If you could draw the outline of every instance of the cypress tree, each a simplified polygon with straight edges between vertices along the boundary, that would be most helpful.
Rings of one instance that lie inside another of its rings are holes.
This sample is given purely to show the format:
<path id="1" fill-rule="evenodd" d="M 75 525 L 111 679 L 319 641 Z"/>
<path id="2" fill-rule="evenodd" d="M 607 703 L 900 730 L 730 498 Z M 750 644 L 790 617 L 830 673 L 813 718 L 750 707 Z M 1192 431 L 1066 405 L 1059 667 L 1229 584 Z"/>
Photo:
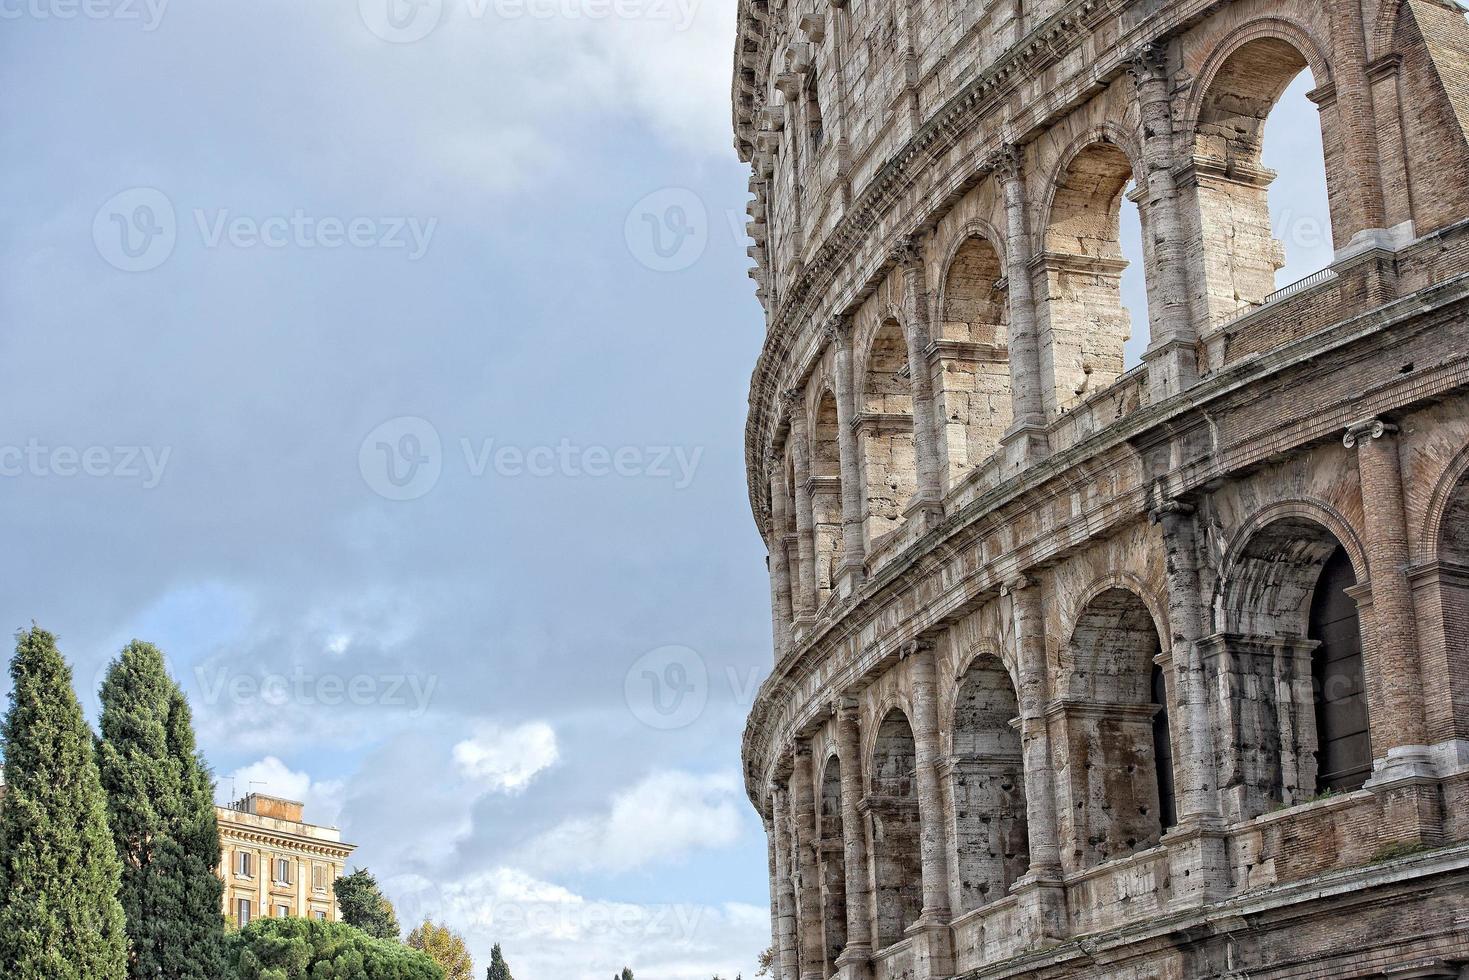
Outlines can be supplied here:
<path id="1" fill-rule="evenodd" d="M 500 944 L 496 943 L 492 949 L 491 963 L 487 971 L 487 980 L 514 980 L 503 956 Z"/>
<path id="2" fill-rule="evenodd" d="M 133 641 L 112 664 L 101 691 L 102 713 L 98 758 L 114 843 L 122 865 L 121 898 L 131 945 L 127 975 L 135 980 L 215 980 L 223 974 L 224 922 L 221 907 L 222 884 L 216 874 L 220 851 L 209 772 L 197 752 L 186 698 L 167 674 L 162 654 L 150 644 Z"/>
<path id="3" fill-rule="evenodd" d="M 72 676 L 50 633 L 34 627 L 19 633 L 10 671 L 13 683 L 9 708 L 0 731 L 4 741 L 7 790 L 0 812 L 0 975 L 9 980 L 123 980 L 126 974 L 126 933 L 119 899 L 120 867 L 107 824 L 106 806 L 94 754 L 94 742 L 72 685 Z"/>
<path id="4" fill-rule="evenodd" d="M 397 940 L 400 935 L 400 929 L 393 906 L 382 894 L 374 876 L 365 868 L 359 868 L 332 883 L 341 921 L 361 930 L 376 938 Z"/>

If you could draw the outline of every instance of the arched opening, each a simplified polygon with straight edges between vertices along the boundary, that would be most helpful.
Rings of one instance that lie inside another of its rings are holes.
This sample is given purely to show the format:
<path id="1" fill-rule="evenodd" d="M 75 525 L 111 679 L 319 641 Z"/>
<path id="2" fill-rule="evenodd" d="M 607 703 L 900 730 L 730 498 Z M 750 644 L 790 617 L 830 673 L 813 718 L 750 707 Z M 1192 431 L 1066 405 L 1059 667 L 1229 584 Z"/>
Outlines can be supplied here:
<path id="1" fill-rule="evenodd" d="M 1200 107 L 1193 140 L 1208 324 L 1222 323 L 1267 300 L 1278 288 L 1297 282 L 1331 264 L 1333 247 L 1320 114 L 1306 96 L 1316 85 L 1305 58 L 1295 45 L 1276 37 L 1258 37 L 1243 44 L 1227 57 L 1210 82 Z M 1273 165 L 1282 167 L 1278 181 Z"/>
<path id="2" fill-rule="evenodd" d="M 1313 592 L 1307 637 L 1319 644 L 1312 653 L 1312 672 L 1317 746 L 1315 792 L 1355 790 L 1361 787 L 1371 773 L 1371 755 L 1360 630 L 1356 604 L 1347 591 L 1357 582 L 1348 554 L 1339 546 L 1325 564 Z"/>
<path id="3" fill-rule="evenodd" d="M 1422 606 L 1430 615 L 1419 635 L 1425 685 L 1428 690 L 1445 690 L 1448 697 L 1429 697 L 1426 714 L 1434 741 L 1452 738 L 1469 738 L 1469 642 L 1464 641 L 1469 635 L 1469 472 L 1460 477 L 1444 504 L 1438 526 L 1433 557 L 1426 574 L 1417 577 L 1416 587 L 1424 592 Z"/>
<path id="4" fill-rule="evenodd" d="M 1218 713 L 1222 726 L 1217 733 L 1221 802 L 1232 819 L 1249 819 L 1281 804 L 1296 804 L 1322 791 L 1357 788 L 1366 779 L 1371 763 L 1360 624 L 1351 589 L 1356 580 L 1347 550 L 1323 524 L 1306 516 L 1285 516 L 1269 522 L 1253 532 L 1230 564 L 1223 587 L 1222 632 L 1212 640 L 1206 663 L 1210 686 L 1226 693 L 1227 701 Z"/>
<path id="5" fill-rule="evenodd" d="M 976 658 L 961 680 L 956 697 L 952 735 L 950 794 L 953 810 L 952 869 L 956 876 L 959 911 L 973 910 L 1003 897 L 1029 867 L 1029 849 L 1021 738 L 1016 726 L 1019 712 L 1016 694 L 1009 673 L 999 658 L 986 654 Z"/>
<path id="6" fill-rule="evenodd" d="M 815 547 L 817 602 L 818 610 L 829 599 L 833 592 L 842 551 L 842 501 L 838 417 L 835 397 L 828 388 L 819 399 L 812 429 L 810 481 Z"/>
<path id="7" fill-rule="evenodd" d="M 995 246 L 980 236 L 970 236 L 953 256 L 945 278 L 942 321 L 933 345 L 932 373 L 936 410 L 944 428 L 940 448 L 942 468 L 947 487 L 994 454 L 1013 417 L 1008 352 L 1009 301 L 1004 267 Z"/>
<path id="8" fill-rule="evenodd" d="M 1159 691 L 1165 704 L 1155 703 L 1155 660 L 1161 652 L 1160 634 L 1146 604 L 1133 591 L 1114 587 L 1093 598 L 1078 619 L 1069 646 L 1071 684 L 1066 709 L 1067 779 L 1063 789 L 1071 796 L 1064 822 L 1069 822 L 1069 858 L 1074 869 L 1082 869 L 1159 843 L 1168 815 L 1173 814 L 1171 755 L 1158 752 L 1156 738 L 1169 742 L 1165 690 Z"/>
<path id="9" fill-rule="evenodd" d="M 1088 395 L 1113 383 L 1124 371 L 1124 348 L 1132 332 L 1132 316 L 1123 303 L 1122 278 L 1128 264 L 1121 247 L 1121 213 L 1134 170 L 1126 154 L 1112 142 L 1098 141 L 1081 150 L 1058 175 L 1045 234 L 1044 268 L 1046 297 L 1041 338 L 1041 363 L 1045 409 L 1052 414 L 1067 411 Z"/>
<path id="10" fill-rule="evenodd" d="M 819 806 L 819 838 L 821 873 L 823 932 L 823 945 L 826 977 L 836 973 L 836 961 L 847 944 L 846 872 L 841 799 L 841 762 L 834 756 L 828 760 L 822 782 Z"/>
<path id="11" fill-rule="evenodd" d="M 1130 179 L 1125 187 L 1119 210 L 1119 238 L 1122 255 L 1127 264 L 1120 275 L 1120 290 L 1122 303 L 1129 314 L 1130 334 L 1124 345 L 1123 370 L 1128 371 L 1140 365 L 1151 340 L 1150 317 L 1150 300 L 1145 270 L 1152 265 L 1152 257 L 1148 252 L 1143 219 L 1136 182 Z"/>
<path id="12" fill-rule="evenodd" d="M 904 520 L 904 511 L 916 491 L 917 476 L 914 437 L 913 403 L 906 341 L 898 321 L 889 319 L 880 326 L 869 347 L 862 388 L 863 411 L 859 421 L 864 491 L 863 529 L 869 554 L 875 543 L 898 528 Z"/>
<path id="13" fill-rule="evenodd" d="M 879 949 L 903 940 L 906 929 L 918 920 L 922 905 L 922 873 L 919 812 L 916 791 L 916 749 L 910 722 L 900 710 L 892 709 L 876 732 L 871 770 L 871 793 L 868 800 L 872 824 L 872 848 L 874 868 L 876 928 Z"/>
<path id="14" fill-rule="evenodd" d="M 796 507 L 794 461 L 788 442 L 783 461 L 783 477 L 785 484 L 785 499 L 787 503 L 783 532 L 786 544 L 785 550 L 792 596 L 792 603 L 794 616 L 802 615 L 804 599 L 804 581 L 801 571 L 799 540 Z"/>

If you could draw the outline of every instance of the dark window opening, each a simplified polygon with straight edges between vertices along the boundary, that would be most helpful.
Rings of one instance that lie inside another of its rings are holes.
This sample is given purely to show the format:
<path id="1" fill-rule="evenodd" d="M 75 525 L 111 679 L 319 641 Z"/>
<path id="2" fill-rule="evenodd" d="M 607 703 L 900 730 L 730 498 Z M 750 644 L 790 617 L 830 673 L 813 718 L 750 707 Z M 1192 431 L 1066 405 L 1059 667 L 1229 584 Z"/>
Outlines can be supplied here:
<path id="1" fill-rule="evenodd" d="M 1358 790 L 1364 783 L 1371 770 L 1371 751 L 1363 669 L 1360 628 L 1355 600 L 1345 590 L 1357 583 L 1350 559 L 1344 549 L 1339 547 L 1324 566 L 1312 598 L 1308 636 L 1320 644 L 1312 654 L 1312 665 L 1317 741 L 1317 792 Z"/>
<path id="2" fill-rule="evenodd" d="M 1163 669 L 1155 664 L 1152 669 L 1151 683 L 1152 703 L 1157 709 L 1153 719 L 1153 745 L 1159 797 L 1161 825 L 1165 830 L 1177 824 L 1172 747 L 1167 704 L 1166 681 Z"/>

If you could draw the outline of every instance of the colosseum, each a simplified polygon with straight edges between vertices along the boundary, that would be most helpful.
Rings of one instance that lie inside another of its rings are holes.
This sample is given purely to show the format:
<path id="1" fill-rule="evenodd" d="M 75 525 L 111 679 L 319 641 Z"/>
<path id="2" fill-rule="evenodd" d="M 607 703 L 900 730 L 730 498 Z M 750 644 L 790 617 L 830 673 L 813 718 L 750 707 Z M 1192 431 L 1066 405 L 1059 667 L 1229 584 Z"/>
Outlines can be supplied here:
<path id="1" fill-rule="evenodd" d="M 736 149 L 752 169 L 749 235 L 767 331 L 751 384 L 746 444 L 750 500 L 769 554 L 775 662 L 752 707 L 742 749 L 747 792 L 768 829 L 775 980 L 982 978 L 1469 978 L 1469 25 L 1456 5 L 1433 0 L 739 0 L 733 91 Z M 1318 273 L 1283 285 L 1262 152 L 1267 114 L 1305 71 L 1319 124 L 1334 254 Z M 1134 320 L 1122 300 L 1121 213 L 1131 206 L 1140 220 L 1147 348 L 1134 367 L 1123 358 Z"/>

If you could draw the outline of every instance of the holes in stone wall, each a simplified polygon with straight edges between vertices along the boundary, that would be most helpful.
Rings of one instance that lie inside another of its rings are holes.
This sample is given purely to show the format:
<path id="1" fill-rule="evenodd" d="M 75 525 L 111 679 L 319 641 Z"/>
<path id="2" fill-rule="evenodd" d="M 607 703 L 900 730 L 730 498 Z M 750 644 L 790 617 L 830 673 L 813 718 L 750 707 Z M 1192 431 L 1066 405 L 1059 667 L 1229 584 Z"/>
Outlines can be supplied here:
<path id="1" fill-rule="evenodd" d="M 1124 372 L 1124 346 L 1132 331 L 1132 316 L 1123 304 L 1122 277 L 1128 265 L 1121 248 L 1121 213 L 1134 170 L 1126 154 L 1112 142 L 1098 141 L 1081 150 L 1060 173 L 1054 190 L 1041 260 L 1045 278 L 1044 320 L 1040 340 L 1043 398 L 1048 414 L 1064 412 L 1092 393 L 1108 386 Z"/>
<path id="2" fill-rule="evenodd" d="M 937 417 L 943 427 L 939 447 L 946 486 L 961 478 L 964 472 L 985 462 L 998 448 L 1013 416 L 1009 361 L 1009 296 L 1002 260 L 994 245 L 980 236 L 971 236 L 960 246 L 949 266 L 944 281 L 942 319 L 932 347 L 931 366 Z"/>
<path id="3" fill-rule="evenodd" d="M 919 812 L 915 786 L 916 748 L 910 724 L 901 711 L 893 709 L 879 727 L 875 741 L 871 769 L 871 792 L 868 798 L 871 819 L 875 893 L 876 932 L 879 949 L 903 940 L 906 928 L 918 920 L 922 904 L 922 874 Z"/>
<path id="4" fill-rule="evenodd" d="M 834 976 L 836 960 L 847 944 L 846 872 L 841 802 L 841 763 L 834 755 L 827 763 L 821 787 L 819 816 L 820 822 L 819 836 L 822 888 L 823 944 L 825 963 L 825 976 Z"/>
<path id="5" fill-rule="evenodd" d="M 861 389 L 863 409 L 858 428 L 860 441 L 864 496 L 863 519 L 864 534 L 869 554 L 875 542 L 901 525 L 905 509 L 915 493 L 917 478 L 914 441 L 913 400 L 910 382 L 907 345 L 901 328 L 896 320 L 887 320 L 881 325 L 870 345 Z"/>
<path id="6" fill-rule="evenodd" d="M 1116 587 L 1093 598 L 1079 618 L 1070 643 L 1071 691 L 1067 706 L 1067 751 L 1071 760 L 1068 791 L 1078 812 L 1072 819 L 1071 861 L 1081 869 L 1158 843 L 1173 802 L 1164 803 L 1160 795 L 1172 787 L 1171 770 L 1160 780 L 1160 760 L 1155 749 L 1154 659 L 1161 649 L 1159 634 L 1147 606 L 1135 593 Z"/>
<path id="7" fill-rule="evenodd" d="M 1018 701 L 1008 671 L 997 657 L 982 654 L 967 670 L 957 691 L 953 725 L 950 785 L 954 862 L 960 911 L 968 911 L 1002 898 L 1030 865 L 1022 747 L 1017 727 Z"/>
<path id="8" fill-rule="evenodd" d="M 827 389 L 819 399 L 812 429 L 810 483 L 815 541 L 817 604 L 818 609 L 828 600 L 834 589 L 837 567 L 842 555 L 842 498 L 838 419 L 835 396 Z"/>

